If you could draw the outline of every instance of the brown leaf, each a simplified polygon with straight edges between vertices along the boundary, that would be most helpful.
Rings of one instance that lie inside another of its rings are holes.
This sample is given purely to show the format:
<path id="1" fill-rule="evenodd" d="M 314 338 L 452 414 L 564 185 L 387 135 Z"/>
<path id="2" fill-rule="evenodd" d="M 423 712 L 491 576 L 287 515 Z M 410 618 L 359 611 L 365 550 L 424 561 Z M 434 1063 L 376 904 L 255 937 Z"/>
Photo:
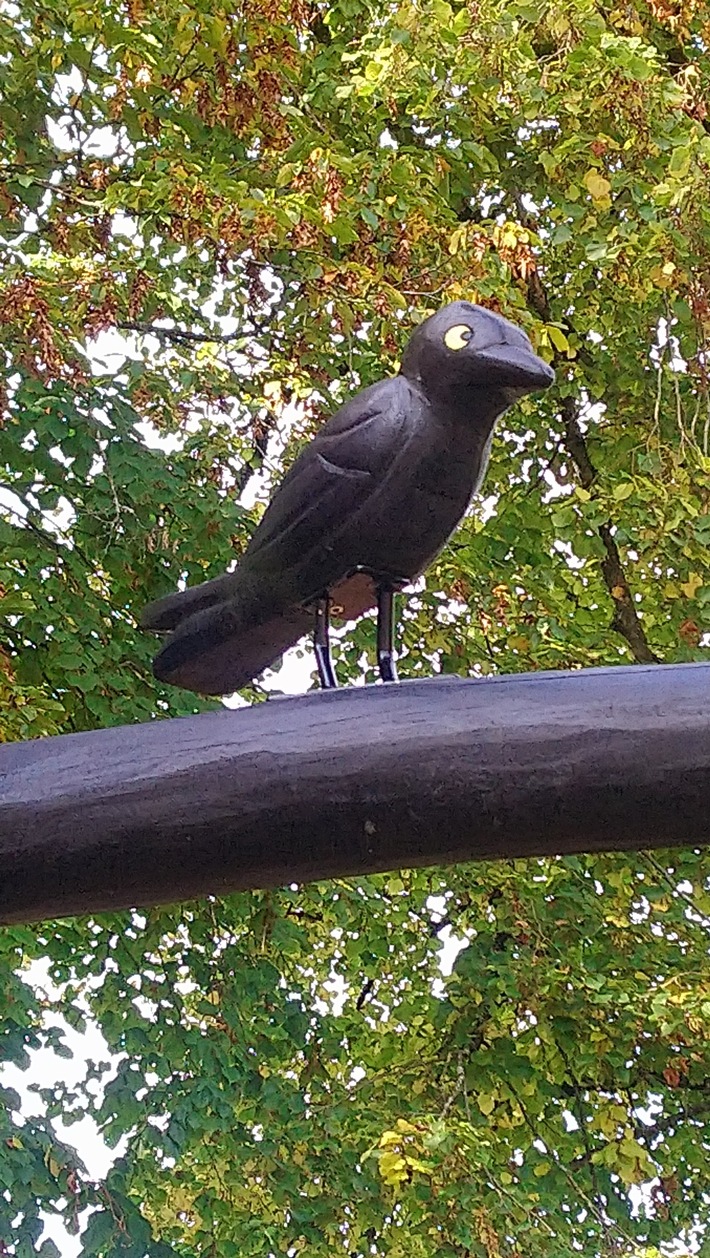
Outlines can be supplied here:
<path id="1" fill-rule="evenodd" d="M 686 619 L 679 627 L 679 635 L 684 642 L 690 646 L 698 646 L 700 642 L 701 634 L 700 630 L 696 622 L 691 619 Z"/>

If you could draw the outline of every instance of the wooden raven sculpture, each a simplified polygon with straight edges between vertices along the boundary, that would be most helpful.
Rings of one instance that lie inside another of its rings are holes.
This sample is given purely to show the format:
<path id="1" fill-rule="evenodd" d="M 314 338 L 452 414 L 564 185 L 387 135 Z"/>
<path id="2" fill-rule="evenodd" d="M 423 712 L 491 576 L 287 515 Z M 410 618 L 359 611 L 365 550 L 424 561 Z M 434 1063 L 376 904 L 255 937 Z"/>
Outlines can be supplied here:
<path id="1" fill-rule="evenodd" d="M 171 633 L 152 666 L 157 679 L 206 694 L 223 695 L 245 686 L 312 628 L 321 685 L 336 686 L 328 642 L 329 613 L 352 620 L 374 605 L 378 607 L 378 662 L 383 680 L 396 680 L 393 645 L 393 593 L 420 575 L 435 558 L 463 516 L 485 473 L 495 422 L 519 397 L 552 384 L 555 372 L 536 355 L 521 329 L 487 309 L 459 300 L 444 307 L 417 327 L 405 349 L 399 374 L 368 387 L 347 401 L 323 426 L 283 478 L 235 571 L 151 603 L 141 616 L 144 628 Z"/>

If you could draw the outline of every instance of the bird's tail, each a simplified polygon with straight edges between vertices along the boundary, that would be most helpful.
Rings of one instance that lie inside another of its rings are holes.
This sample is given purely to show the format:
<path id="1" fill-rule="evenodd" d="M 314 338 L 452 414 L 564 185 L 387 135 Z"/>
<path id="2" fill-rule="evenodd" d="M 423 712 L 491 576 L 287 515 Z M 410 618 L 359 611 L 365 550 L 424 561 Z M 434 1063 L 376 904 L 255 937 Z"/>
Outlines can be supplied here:
<path id="1" fill-rule="evenodd" d="M 238 582 L 235 573 L 227 573 L 210 581 L 173 593 L 151 603 L 144 608 L 140 617 L 141 628 L 157 631 L 165 631 L 174 629 L 185 620 L 197 612 L 217 605 L 234 593 Z"/>
<path id="2" fill-rule="evenodd" d="M 262 599 L 251 595 L 245 581 L 243 589 L 235 573 L 160 599 L 146 608 L 141 619 L 144 627 L 159 630 L 174 630 L 153 661 L 153 673 L 159 680 L 207 695 L 225 695 L 245 686 L 293 646 L 312 627 L 312 613 L 298 605 L 279 612 L 265 605 Z"/>

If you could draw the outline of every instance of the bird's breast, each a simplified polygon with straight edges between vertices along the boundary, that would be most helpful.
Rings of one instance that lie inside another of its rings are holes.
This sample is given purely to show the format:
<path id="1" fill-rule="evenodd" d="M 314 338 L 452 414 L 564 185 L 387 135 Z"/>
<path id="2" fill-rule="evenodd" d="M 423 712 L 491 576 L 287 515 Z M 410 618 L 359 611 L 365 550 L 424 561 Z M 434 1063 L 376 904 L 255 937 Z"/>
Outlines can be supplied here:
<path id="1" fill-rule="evenodd" d="M 476 430 L 472 425 L 445 423 L 426 415 L 426 420 L 410 438 L 387 483 L 382 488 L 376 508 L 363 515 L 362 530 L 357 542 L 361 566 L 379 564 L 379 570 L 411 579 L 420 574 L 442 548 L 466 511 L 485 469 L 490 445 L 490 432 Z"/>

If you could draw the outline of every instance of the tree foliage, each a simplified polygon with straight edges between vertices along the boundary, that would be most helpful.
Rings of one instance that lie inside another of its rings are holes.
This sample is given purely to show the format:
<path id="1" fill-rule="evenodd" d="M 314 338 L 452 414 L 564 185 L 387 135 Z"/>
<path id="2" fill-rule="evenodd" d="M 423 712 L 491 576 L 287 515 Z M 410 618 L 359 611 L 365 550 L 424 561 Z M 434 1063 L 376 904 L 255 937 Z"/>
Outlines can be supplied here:
<path id="1" fill-rule="evenodd" d="M 488 511 L 472 513 L 404 613 L 402 675 L 704 659 L 710 590 L 705 561 L 710 528 L 708 7 L 700 0 L 543 0 L 245 1 L 27 0 L 0 27 L 0 194 L 2 406 L 0 420 L 0 584 L 2 619 L 0 738 L 24 738 L 197 711 L 206 704 L 150 680 L 151 643 L 135 630 L 135 613 L 146 600 L 220 572 L 243 548 L 263 507 L 239 505 L 253 472 L 286 463 L 346 393 L 391 372 L 412 323 L 448 299 L 471 298 L 514 318 L 558 369 L 558 388 L 507 415 L 486 485 Z M 514 1258 L 650 1253 L 707 1221 L 710 1004 L 707 999 L 709 890 L 702 858 L 690 848 L 681 854 L 535 861 L 423 871 L 1 933 L 2 1057 L 24 1069 L 39 1044 L 67 1052 L 49 1015 L 98 1023 L 117 1064 L 89 1062 L 83 1085 L 43 1089 L 44 1115 L 29 1119 L 8 1087 L 0 1127 L 0 1251 L 31 1255 L 43 1226 L 39 1211 L 57 1212 L 74 1231 L 91 1205 L 82 1252 L 96 1256 L 324 1254 Z M 52 1126 L 90 1113 L 122 1154 L 101 1183 Z M 349 632 L 340 650 L 341 675 L 373 674 L 371 624 Z M 448 977 L 438 969 L 443 925 L 468 942 Z M 22 980 L 30 960 L 50 957 L 47 993 Z"/>

